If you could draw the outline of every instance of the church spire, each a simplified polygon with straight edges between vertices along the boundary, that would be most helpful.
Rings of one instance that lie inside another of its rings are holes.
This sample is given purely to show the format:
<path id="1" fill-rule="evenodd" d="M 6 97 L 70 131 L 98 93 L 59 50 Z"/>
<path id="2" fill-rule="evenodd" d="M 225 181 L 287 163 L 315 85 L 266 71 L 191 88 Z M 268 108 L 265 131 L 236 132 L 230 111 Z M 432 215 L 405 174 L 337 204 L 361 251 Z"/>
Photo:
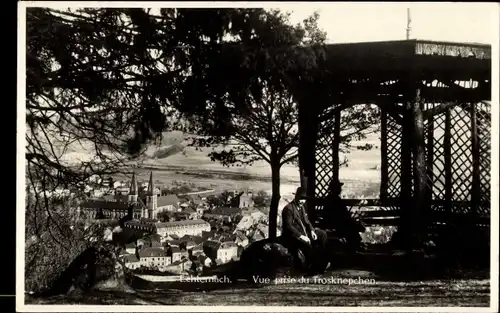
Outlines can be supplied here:
<path id="1" fill-rule="evenodd" d="M 133 172 L 132 177 L 130 188 L 129 194 L 132 195 L 138 195 L 138 191 L 137 182 L 135 174 L 135 172 Z"/>
<path id="2" fill-rule="evenodd" d="M 150 176 L 147 192 L 150 196 L 154 194 L 154 189 L 155 191 L 153 180 L 153 173 L 151 170 Z"/>

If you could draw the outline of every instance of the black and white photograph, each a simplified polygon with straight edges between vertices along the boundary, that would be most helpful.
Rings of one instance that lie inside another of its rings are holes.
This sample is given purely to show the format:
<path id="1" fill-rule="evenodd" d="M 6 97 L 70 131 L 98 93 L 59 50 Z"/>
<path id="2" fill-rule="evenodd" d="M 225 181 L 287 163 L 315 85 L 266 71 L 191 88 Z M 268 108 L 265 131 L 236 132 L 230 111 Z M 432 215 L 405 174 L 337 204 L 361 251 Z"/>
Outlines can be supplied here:
<path id="1" fill-rule="evenodd" d="M 185 312 L 358 311 L 362 312 L 429 311 L 498 312 L 498 227 L 499 53 L 500 11 L 497 3 L 269 2 L 70 2 L 19 1 L 18 12 L 16 308 L 18 312 Z"/>

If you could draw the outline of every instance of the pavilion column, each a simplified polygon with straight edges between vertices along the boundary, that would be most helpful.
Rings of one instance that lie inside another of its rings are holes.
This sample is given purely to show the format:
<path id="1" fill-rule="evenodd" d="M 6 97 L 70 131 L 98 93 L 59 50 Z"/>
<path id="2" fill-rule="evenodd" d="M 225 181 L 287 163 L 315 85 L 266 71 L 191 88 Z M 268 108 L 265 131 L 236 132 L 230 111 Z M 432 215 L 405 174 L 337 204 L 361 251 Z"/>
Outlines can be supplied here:
<path id="1" fill-rule="evenodd" d="M 339 158 L 340 144 L 340 133 L 341 117 L 341 113 L 342 113 L 340 109 L 336 109 L 338 110 L 335 110 L 334 119 L 334 137 L 332 149 L 332 158 L 333 168 L 332 179 L 335 180 L 339 180 L 339 176 L 340 162 Z"/>
<path id="2" fill-rule="evenodd" d="M 421 89 L 417 87 L 415 90 L 415 98 L 411 108 L 411 112 L 413 124 L 412 130 L 413 134 L 413 138 L 412 142 L 413 146 L 413 164 L 414 186 L 414 194 L 412 203 L 411 214 L 414 226 L 413 231 L 418 240 L 420 239 L 421 231 L 425 226 L 425 222 L 423 218 L 427 212 L 427 170 L 425 145 L 424 120 L 422 109 L 423 104 L 420 93 Z"/>
<path id="3" fill-rule="evenodd" d="M 299 119 L 298 123 L 299 131 L 299 166 L 301 186 L 306 188 L 307 196 L 313 199 L 315 195 L 315 171 L 316 167 L 315 156 L 315 150 L 318 128 L 318 115 L 316 110 L 311 107 L 311 103 L 305 103 L 303 101 L 299 103 Z M 315 209 L 315 205 L 314 201 L 307 201 L 307 209 L 311 220 L 314 220 Z"/>
<path id="4" fill-rule="evenodd" d="M 401 174 L 400 179 L 401 189 L 400 193 L 401 217 L 401 231 L 406 231 L 408 226 L 407 223 L 412 221 L 408 214 L 411 209 L 409 205 L 411 202 L 411 190 L 412 186 L 411 167 L 411 126 L 411 113 L 409 110 L 408 106 L 404 106 L 401 142 Z"/>
<path id="5" fill-rule="evenodd" d="M 479 140 L 477 122 L 477 115 L 476 108 L 477 104 L 473 103 L 471 105 L 471 127 L 472 161 L 472 180 L 471 197 L 471 201 L 472 207 L 471 214 L 474 218 L 477 217 L 478 212 L 478 208 L 480 204 L 480 155 Z"/>
<path id="6" fill-rule="evenodd" d="M 408 89 L 410 100 L 406 103 L 403 115 L 403 127 L 401 151 L 402 156 L 401 165 L 401 206 L 402 210 L 400 227 L 405 245 L 407 249 L 412 249 L 419 241 L 422 227 L 424 227 L 423 218 L 427 203 L 426 198 L 427 176 L 427 167 L 425 155 L 424 124 L 424 118 L 422 110 L 422 101 L 420 93 L 420 89 L 416 81 L 412 81 Z"/>

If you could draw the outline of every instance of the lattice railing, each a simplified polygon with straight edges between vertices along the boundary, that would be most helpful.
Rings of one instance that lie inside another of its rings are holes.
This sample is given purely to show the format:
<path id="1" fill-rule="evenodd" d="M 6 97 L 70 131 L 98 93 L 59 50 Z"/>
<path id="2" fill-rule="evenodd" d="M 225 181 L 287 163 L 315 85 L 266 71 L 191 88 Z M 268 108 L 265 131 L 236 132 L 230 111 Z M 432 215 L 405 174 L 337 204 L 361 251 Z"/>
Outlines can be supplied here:
<path id="1" fill-rule="evenodd" d="M 491 105 L 484 103 L 479 103 L 477 106 L 477 120 L 479 141 L 480 169 L 480 204 L 478 208 L 480 214 L 490 214 L 491 184 L 491 176 L 490 172 L 491 168 Z"/>
<path id="2" fill-rule="evenodd" d="M 471 201 L 472 179 L 472 159 L 471 122 L 470 113 L 466 111 L 460 106 L 456 106 L 451 111 L 450 117 L 451 119 L 451 152 L 452 196 L 452 200 L 459 201 Z M 461 213 L 466 213 L 467 208 L 459 208 L 453 207 L 451 212 L 458 211 Z M 471 107 L 467 104 L 464 104 L 463 107 Z"/>
<path id="3" fill-rule="evenodd" d="M 328 186 L 333 175 L 334 170 L 333 157 L 333 149 L 332 149 L 335 139 L 333 134 L 329 132 L 325 132 L 324 130 L 332 130 L 336 121 L 332 119 L 320 123 L 320 134 L 328 134 L 319 136 L 316 145 L 315 160 L 316 164 L 315 177 L 315 199 L 323 199 L 328 194 Z"/>
<path id="4" fill-rule="evenodd" d="M 472 113 L 472 104 L 458 104 L 447 112 L 432 116 L 432 130 L 429 134 L 429 120 L 425 120 L 424 127 L 426 154 L 426 162 L 431 165 L 427 172 L 429 176 L 431 203 L 433 214 L 442 214 L 443 218 L 449 213 L 469 213 L 473 205 L 473 180 Z M 475 104 L 476 112 L 476 120 L 479 150 L 479 203 L 477 207 L 477 213 L 485 218 L 490 214 L 490 194 L 491 140 L 491 108 L 489 103 Z M 400 205 L 390 204 L 389 202 L 400 197 L 401 193 L 402 151 L 401 147 L 403 134 L 402 127 L 394 118 L 388 115 L 386 127 L 387 141 L 387 182 L 386 199 L 380 203 L 385 210 L 395 209 Z M 315 192 L 316 199 L 321 200 L 327 195 L 329 183 L 334 172 L 333 163 L 333 153 L 334 135 L 329 135 L 318 138 L 315 156 L 316 163 Z M 321 123 L 322 129 L 333 129 L 335 121 L 332 119 Z M 425 105 L 425 110 L 443 104 L 438 103 Z M 428 140 L 433 140 L 431 148 Z M 450 136 L 445 136 L 447 129 Z M 357 204 L 351 207 L 356 210 Z M 430 148 L 433 155 L 428 154 Z"/>
<path id="5" fill-rule="evenodd" d="M 450 213 L 469 213 L 473 205 L 472 191 L 473 187 L 473 163 L 471 119 L 472 104 L 462 104 L 458 104 L 449 110 L 449 151 L 449 161 L 450 171 L 446 171 L 446 159 L 445 155 L 446 139 L 445 133 L 447 113 L 442 113 L 433 117 L 433 154 L 432 177 L 432 199 L 440 205 L 433 205 L 433 211 L 444 211 L 448 207 Z M 480 167 L 480 195 L 478 213 L 482 215 L 489 214 L 490 178 L 490 161 L 491 157 L 490 144 L 491 132 L 490 127 L 489 108 L 488 104 L 475 104 L 476 108 L 479 145 Z M 447 198 L 446 186 L 447 182 L 451 185 Z M 448 203 L 446 201 L 438 202 L 447 199 Z"/>
<path id="6" fill-rule="evenodd" d="M 434 116 L 433 149 L 433 170 L 432 199 L 445 199 L 445 162 L 444 151 L 445 117 L 444 113 L 439 115 Z"/>
<path id="7" fill-rule="evenodd" d="M 386 193 L 388 198 L 397 198 L 400 196 L 401 188 L 401 151 L 402 131 L 402 127 L 394 118 L 389 115 L 387 119 L 387 158 L 388 178 L 387 189 Z"/>

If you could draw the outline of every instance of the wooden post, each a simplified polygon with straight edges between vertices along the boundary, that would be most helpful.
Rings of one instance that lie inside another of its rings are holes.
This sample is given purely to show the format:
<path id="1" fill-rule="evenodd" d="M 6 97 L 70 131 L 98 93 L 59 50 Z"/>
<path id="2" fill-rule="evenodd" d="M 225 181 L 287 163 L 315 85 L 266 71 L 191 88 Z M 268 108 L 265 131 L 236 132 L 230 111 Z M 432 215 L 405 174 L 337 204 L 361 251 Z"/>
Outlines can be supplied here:
<path id="1" fill-rule="evenodd" d="M 381 111 L 381 169 L 380 167 L 381 173 L 380 198 L 383 200 L 386 200 L 388 196 L 387 194 L 388 188 L 388 167 L 387 134 L 387 111 L 384 107 Z"/>
<path id="2" fill-rule="evenodd" d="M 413 129 L 412 127 L 413 138 L 412 143 L 413 149 L 413 164 L 414 186 L 414 195 L 412 203 L 412 215 L 413 225 L 418 226 L 414 229 L 414 233 L 419 239 L 420 231 L 425 225 L 424 216 L 426 216 L 422 213 L 427 211 L 426 204 L 427 206 L 427 180 L 426 178 L 427 174 L 426 157 L 425 159 L 424 121 L 422 107 L 422 100 L 420 94 L 420 88 L 416 87 L 415 91 L 414 100 L 411 113 Z"/>
<path id="3" fill-rule="evenodd" d="M 406 107 L 403 114 L 402 136 L 401 141 L 401 179 L 401 202 L 403 205 L 409 203 L 411 192 L 411 187 L 412 183 L 411 178 L 411 128 L 411 118 L 410 113 Z"/>
<path id="4" fill-rule="evenodd" d="M 401 187 L 400 198 L 401 213 L 400 226 L 398 230 L 401 234 L 402 242 L 406 249 L 411 249 L 410 234 L 411 236 L 413 222 L 411 216 L 411 185 L 412 183 L 411 172 L 411 119 L 410 112 L 406 103 L 404 107 L 403 117 L 401 143 L 401 170 L 400 183 Z"/>
<path id="5" fill-rule="evenodd" d="M 305 183 L 306 192 L 310 200 L 307 201 L 306 206 L 311 221 L 315 219 L 315 183 L 316 177 L 315 173 L 316 169 L 316 162 L 315 158 L 316 154 L 316 143 L 319 129 L 318 128 L 319 117 L 316 110 L 309 110 L 302 106 L 299 115 L 299 159 L 300 165 L 301 183 Z"/>
<path id="6" fill-rule="evenodd" d="M 474 217 L 476 217 L 478 210 L 480 198 L 480 158 L 479 139 L 477 125 L 477 115 L 476 104 L 472 102 L 471 107 L 471 130 L 472 152 L 472 177 L 471 200 L 472 205 L 471 208 L 472 212 L 471 212 Z"/>
<path id="7" fill-rule="evenodd" d="M 443 149 L 444 149 L 444 160 L 445 182 L 445 208 L 448 218 L 451 213 L 452 197 L 452 186 L 453 182 L 452 177 L 452 169 L 451 146 L 451 110 L 447 109 L 445 113 L 445 129 Z"/>
<path id="8" fill-rule="evenodd" d="M 298 106 L 298 121 L 299 153 L 299 158 L 298 156 L 299 164 L 299 169 L 301 184 L 302 187 L 306 187 L 306 177 L 310 175 L 309 170 L 307 166 L 310 158 L 308 154 L 311 152 L 308 146 L 308 142 L 307 138 L 309 137 L 310 130 L 308 127 L 309 113 L 308 115 L 303 103 L 299 101 Z"/>

